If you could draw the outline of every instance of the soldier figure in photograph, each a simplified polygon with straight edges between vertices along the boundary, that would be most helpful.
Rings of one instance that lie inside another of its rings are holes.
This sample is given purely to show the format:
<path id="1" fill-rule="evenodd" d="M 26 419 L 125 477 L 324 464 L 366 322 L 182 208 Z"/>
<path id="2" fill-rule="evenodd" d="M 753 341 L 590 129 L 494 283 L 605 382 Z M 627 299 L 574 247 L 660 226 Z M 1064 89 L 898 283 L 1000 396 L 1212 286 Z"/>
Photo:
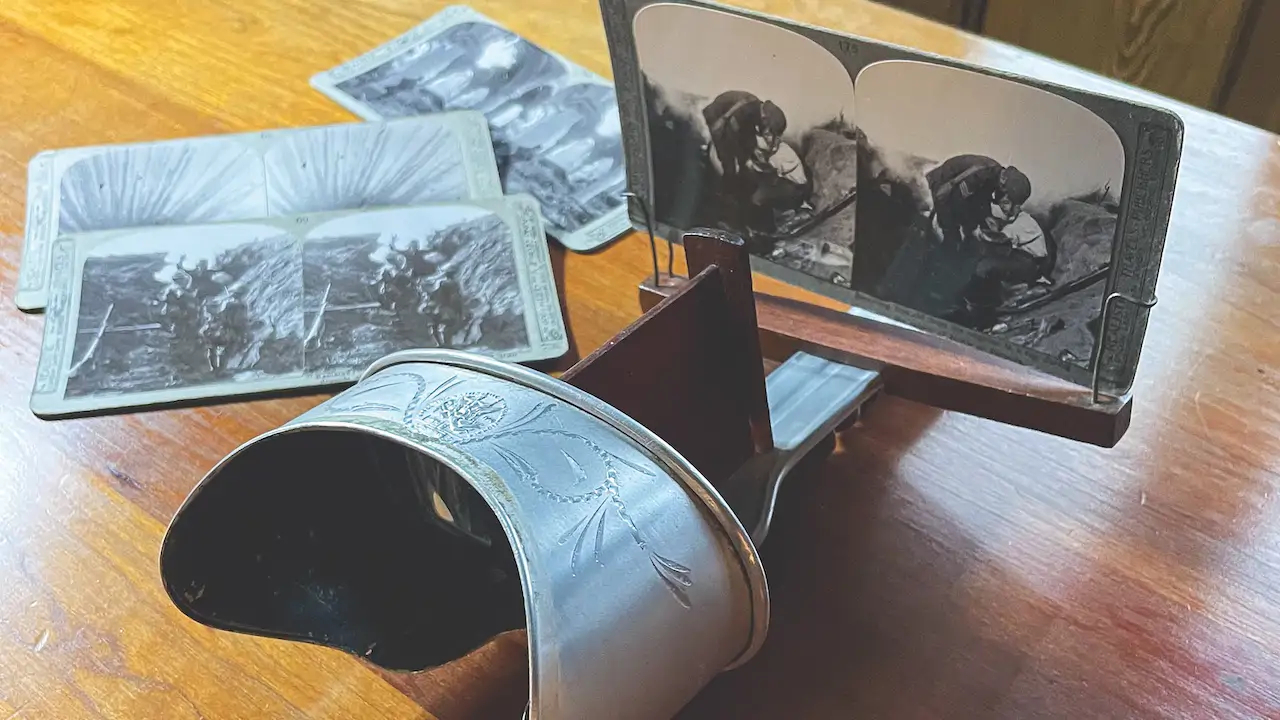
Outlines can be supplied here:
<path id="1" fill-rule="evenodd" d="M 380 306 L 385 310 L 398 311 L 402 308 L 416 306 L 416 300 L 413 279 L 402 267 L 394 262 L 390 262 L 382 268 L 377 283 Z"/>
<path id="2" fill-rule="evenodd" d="M 160 299 L 161 326 L 176 337 L 183 337 L 193 332 L 199 326 L 200 309 L 199 300 L 190 289 L 190 277 L 184 274 L 176 274 Z"/>
<path id="3" fill-rule="evenodd" d="M 384 309 L 411 313 L 415 321 L 403 329 L 412 334 L 420 321 L 428 321 L 430 334 L 438 346 L 446 346 L 456 334 L 470 324 L 462 287 L 449 263 L 459 246 L 456 240 L 446 235 L 430 249 L 424 248 L 420 240 L 412 240 L 403 249 L 397 248 L 393 237 L 386 262 L 378 278 L 379 302 Z"/>
<path id="4" fill-rule="evenodd" d="M 201 258 L 193 269 L 185 267 L 185 255 L 178 260 L 176 278 L 185 275 L 187 287 L 202 301 L 220 294 L 226 287 L 219 282 L 217 276 L 221 271 L 210 267 L 209 260 Z"/>
<path id="5" fill-rule="evenodd" d="M 790 218 L 802 212 L 813 188 L 800 156 L 782 137 L 787 127 L 787 116 L 777 105 L 747 92 L 734 90 L 722 93 L 702 110 L 711 138 L 707 159 L 720 179 L 721 190 L 726 199 L 738 205 L 747 228 L 773 233 L 780 229 L 779 216 Z"/>
<path id="6" fill-rule="evenodd" d="M 214 301 L 205 306 L 208 310 L 206 319 L 201 328 L 201 336 L 204 341 L 210 371 L 219 373 L 226 371 L 228 359 L 246 345 L 249 339 L 251 321 L 243 287 L 236 287 L 227 292 L 221 303 Z"/>
<path id="7" fill-rule="evenodd" d="M 958 155 L 947 160 L 926 174 L 933 195 L 935 228 L 943 241 L 957 245 L 966 240 L 978 240 L 977 233 L 995 213 L 995 207 L 1006 219 L 1015 219 L 1022 211 L 1022 206 L 1030 197 L 1032 190 L 1029 178 L 1014 166 L 1004 166 L 992 158 L 980 155 Z"/>

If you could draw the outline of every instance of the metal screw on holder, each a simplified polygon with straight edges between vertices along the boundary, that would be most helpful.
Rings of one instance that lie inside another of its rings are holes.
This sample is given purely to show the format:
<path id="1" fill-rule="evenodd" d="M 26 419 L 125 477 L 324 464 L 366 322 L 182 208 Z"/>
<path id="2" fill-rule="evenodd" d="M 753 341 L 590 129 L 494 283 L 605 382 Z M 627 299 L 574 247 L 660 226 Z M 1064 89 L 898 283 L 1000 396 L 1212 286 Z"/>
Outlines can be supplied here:
<path id="1" fill-rule="evenodd" d="M 1114 301 L 1121 300 L 1148 310 L 1154 307 L 1159 300 L 1154 296 L 1148 301 L 1139 300 L 1125 293 L 1113 292 L 1105 298 L 1101 320 L 1101 327 L 1097 346 L 1099 350 L 1098 355 L 1095 359 L 1092 376 L 1092 401 L 1095 405 L 1100 402 L 1101 394 L 1099 389 L 1101 364 L 1101 348 L 1105 347 L 1108 328 L 1108 321 Z"/>

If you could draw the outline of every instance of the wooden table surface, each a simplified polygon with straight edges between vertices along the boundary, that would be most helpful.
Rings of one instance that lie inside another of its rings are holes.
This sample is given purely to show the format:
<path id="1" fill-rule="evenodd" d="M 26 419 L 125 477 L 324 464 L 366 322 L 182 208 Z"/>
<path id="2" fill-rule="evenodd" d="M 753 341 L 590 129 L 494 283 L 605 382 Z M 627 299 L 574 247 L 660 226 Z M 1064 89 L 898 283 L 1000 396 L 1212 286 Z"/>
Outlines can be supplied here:
<path id="1" fill-rule="evenodd" d="M 1280 718 L 1280 336 L 1276 335 L 1280 286 L 1280 144 L 1275 136 L 1180 106 L 1187 128 L 1183 166 L 1159 293 L 1138 380 L 1132 430 L 1116 449 L 1106 451 L 886 398 L 821 470 L 787 487 L 764 557 L 774 602 L 771 634 L 757 660 L 711 684 L 684 712 L 687 718 Z M 336 122 L 352 117 L 308 87 L 308 77 L 413 26 L 441 6 L 417 0 L 5 0 L 0 5 L 0 265 L 4 299 L 0 332 L 0 718 L 421 718 L 518 717 L 523 672 L 517 642 L 499 643 L 456 667 L 410 678 L 389 678 L 336 651 L 215 632 L 186 620 L 170 605 L 157 579 L 156 554 L 167 521 L 193 483 L 231 448 L 315 405 L 317 396 L 48 423 L 27 411 L 43 318 L 14 310 L 11 301 L 20 255 L 27 159 L 42 149 Z M 782 15 L 1055 80 L 1138 97 L 1144 95 L 1069 68 L 858 0 L 753 0 L 750 5 Z M 581 353 L 596 347 L 638 315 L 635 287 L 645 274 L 645 245 L 633 235 L 600 255 L 564 257 L 568 318 Z M 475 5 L 507 26 L 596 71 L 610 72 L 598 10 L 589 0 L 490 0 Z"/>

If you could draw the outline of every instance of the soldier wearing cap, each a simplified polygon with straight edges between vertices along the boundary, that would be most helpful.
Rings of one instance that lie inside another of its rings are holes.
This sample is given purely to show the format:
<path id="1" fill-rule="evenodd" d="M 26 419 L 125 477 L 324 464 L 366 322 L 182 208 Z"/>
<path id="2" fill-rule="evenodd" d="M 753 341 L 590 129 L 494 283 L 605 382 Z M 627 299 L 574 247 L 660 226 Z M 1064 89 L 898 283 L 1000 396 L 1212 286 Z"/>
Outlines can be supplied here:
<path id="1" fill-rule="evenodd" d="M 777 105 L 770 101 L 763 101 L 753 94 L 743 91 L 728 91 L 721 94 L 702 111 L 711 136 L 711 157 L 726 185 L 733 186 L 752 162 L 763 164 L 779 149 L 787 123 L 785 115 Z"/>
<path id="2" fill-rule="evenodd" d="M 787 127 L 786 114 L 775 104 L 744 91 L 728 91 L 719 96 L 702 111 L 711 137 L 708 155 L 713 169 L 720 175 L 722 190 L 737 204 L 741 224 L 768 232 L 778 231 L 781 217 L 792 223 L 812 209 L 807 203 L 813 188 L 800 155 L 782 137 Z"/>
<path id="3" fill-rule="evenodd" d="M 1013 166 L 1004 166 L 992 158 L 979 155 L 960 155 L 951 158 L 929 172 L 927 178 L 933 196 L 935 219 L 943 240 L 957 244 L 966 239 L 977 239 L 978 234 L 997 209 L 1006 218 L 1016 218 L 1021 214 L 1022 206 L 1031 196 L 1031 184 L 1026 175 Z"/>

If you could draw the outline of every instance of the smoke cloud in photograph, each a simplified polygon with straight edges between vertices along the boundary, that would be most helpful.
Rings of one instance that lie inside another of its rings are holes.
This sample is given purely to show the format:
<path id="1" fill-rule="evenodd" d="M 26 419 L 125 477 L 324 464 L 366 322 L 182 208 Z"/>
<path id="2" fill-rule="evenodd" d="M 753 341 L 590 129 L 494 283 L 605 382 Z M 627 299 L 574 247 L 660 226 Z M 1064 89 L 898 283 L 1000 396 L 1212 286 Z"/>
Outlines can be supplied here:
<path id="1" fill-rule="evenodd" d="M 859 106 L 857 124 L 876 145 L 938 162 L 957 154 L 984 154 L 1002 163 L 1015 165 L 1034 180 L 1028 207 L 1047 206 L 1073 196 L 1092 192 L 1106 185 L 1120 192 L 1125 166 L 1123 147 L 1116 132 L 1103 120 L 1083 106 L 1042 89 L 972 71 L 917 61 L 886 61 L 870 65 L 857 74 L 856 95 Z"/>
<path id="2" fill-rule="evenodd" d="M 927 62 L 887 61 L 866 66 L 857 77 L 859 164 L 858 254 L 852 287 L 875 297 L 1080 365 L 1088 365 L 1097 341 L 1097 327 L 1110 266 L 1125 168 L 1123 148 L 1115 129 L 1086 108 L 1053 93 L 999 77 Z"/>

